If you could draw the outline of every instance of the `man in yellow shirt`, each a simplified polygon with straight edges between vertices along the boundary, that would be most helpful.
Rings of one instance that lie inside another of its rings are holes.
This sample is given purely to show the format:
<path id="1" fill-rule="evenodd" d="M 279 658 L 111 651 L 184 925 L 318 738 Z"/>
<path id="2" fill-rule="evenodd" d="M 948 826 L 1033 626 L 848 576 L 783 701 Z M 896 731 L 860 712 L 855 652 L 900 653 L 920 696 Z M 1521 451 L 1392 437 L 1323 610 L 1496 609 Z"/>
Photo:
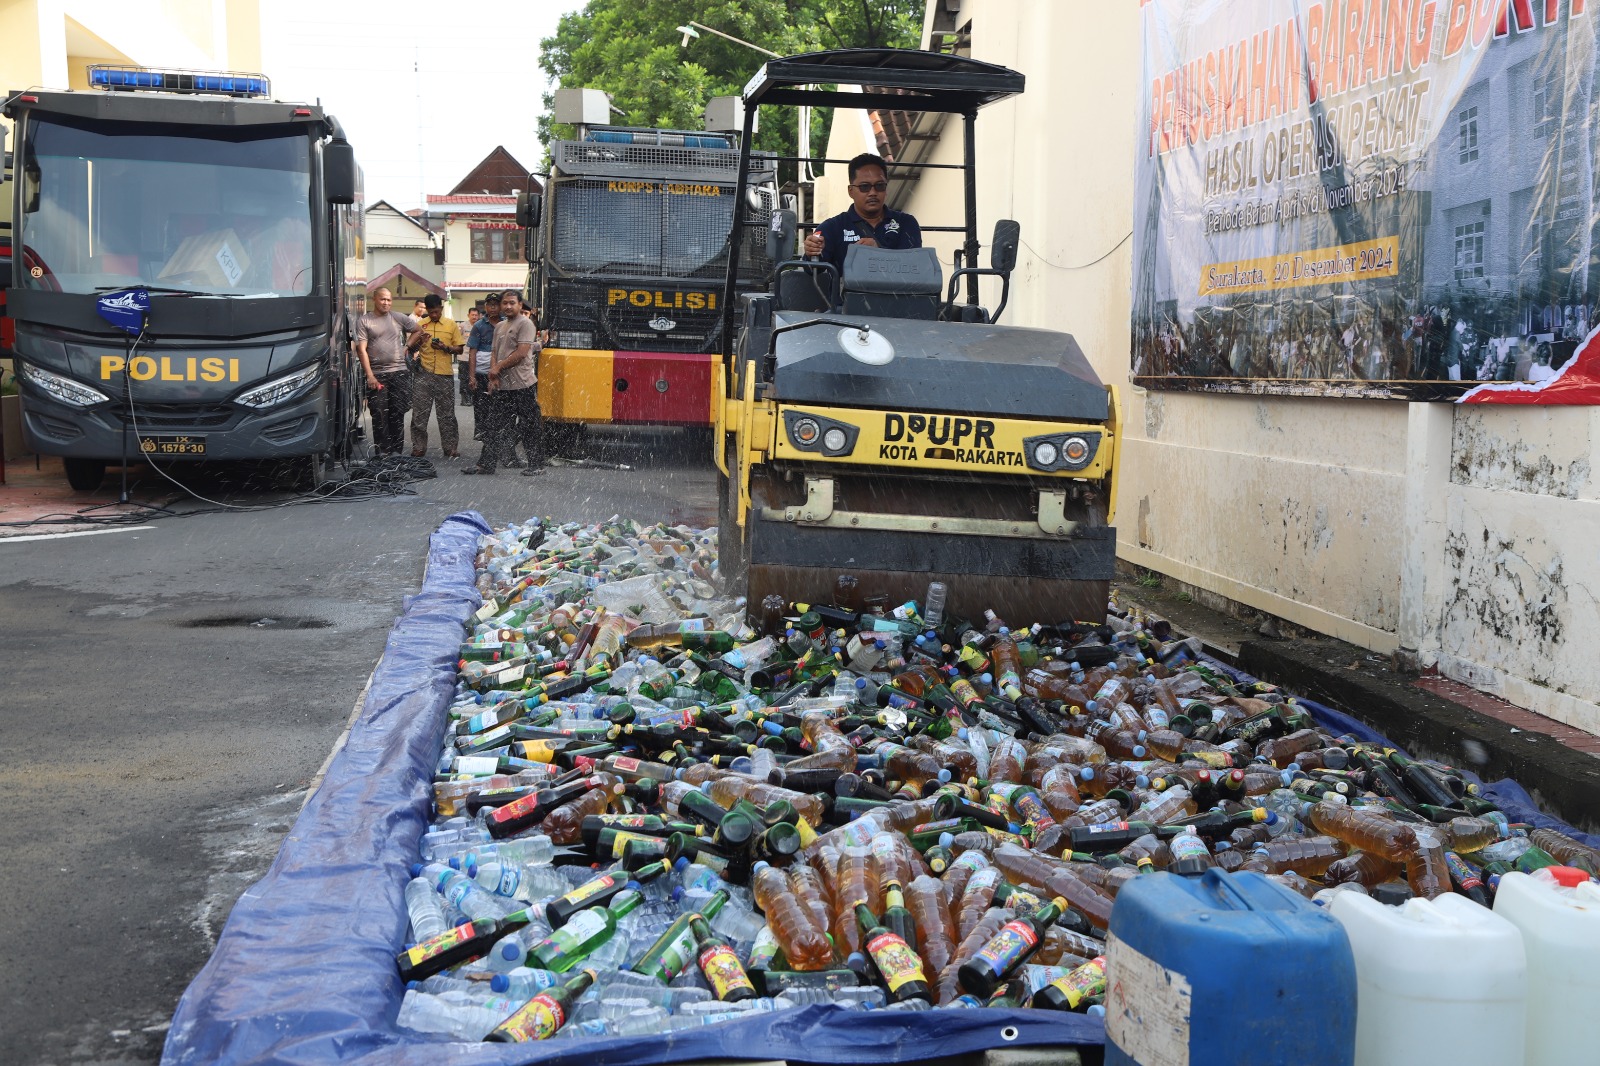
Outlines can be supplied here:
<path id="1" fill-rule="evenodd" d="M 458 458 L 458 427 L 454 406 L 455 358 L 464 350 L 465 340 L 458 326 L 452 319 L 444 317 L 442 298 L 430 293 L 424 300 L 426 316 L 408 339 L 408 351 L 414 363 L 411 433 L 413 457 L 423 457 L 428 447 L 428 423 L 432 409 L 437 408 L 441 444 L 445 458 Z"/>

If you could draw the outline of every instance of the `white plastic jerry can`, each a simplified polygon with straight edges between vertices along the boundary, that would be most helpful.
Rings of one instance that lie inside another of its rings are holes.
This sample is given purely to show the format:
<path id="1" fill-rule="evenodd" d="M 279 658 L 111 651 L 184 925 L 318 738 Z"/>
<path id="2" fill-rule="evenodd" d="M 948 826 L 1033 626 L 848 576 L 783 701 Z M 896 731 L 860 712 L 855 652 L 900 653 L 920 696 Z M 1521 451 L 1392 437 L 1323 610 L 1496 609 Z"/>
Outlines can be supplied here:
<path id="1" fill-rule="evenodd" d="M 1550 867 L 1528 874 L 1513 871 L 1500 878 L 1493 911 L 1516 926 L 1522 934 L 1528 965 L 1528 1001 L 1526 1043 L 1526 1066 L 1571 1066 L 1588 1055 L 1600 1062 L 1600 885 L 1582 871 L 1569 867 Z"/>
<path id="2" fill-rule="evenodd" d="M 1356 1066 L 1456 1066 L 1475 1062 L 1522 1066 L 1524 1061 L 1527 972 L 1522 935 L 1513 923 L 1461 895 L 1446 895 L 1430 901 L 1416 897 L 1395 908 L 1358 893 L 1337 893 L 1330 906 L 1331 914 L 1343 924 L 1353 949 L 1357 979 Z"/>

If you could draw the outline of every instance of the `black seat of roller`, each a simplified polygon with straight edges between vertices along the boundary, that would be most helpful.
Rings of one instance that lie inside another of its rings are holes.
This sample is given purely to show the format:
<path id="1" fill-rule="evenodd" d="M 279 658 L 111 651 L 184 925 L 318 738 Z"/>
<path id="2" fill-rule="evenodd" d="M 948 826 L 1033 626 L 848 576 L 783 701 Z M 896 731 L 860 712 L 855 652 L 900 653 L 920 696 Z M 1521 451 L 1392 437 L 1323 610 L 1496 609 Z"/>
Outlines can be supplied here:
<path id="1" fill-rule="evenodd" d="M 797 269 L 789 269 L 778 272 L 776 284 L 775 309 L 811 313 L 826 313 L 832 310 L 829 292 L 832 286 L 834 276 L 831 272 Z"/>
<path id="2" fill-rule="evenodd" d="M 942 297 L 942 271 L 936 250 L 931 248 L 894 250 L 854 244 L 846 252 L 842 285 L 842 310 L 846 314 L 912 319 L 935 320 Z"/>

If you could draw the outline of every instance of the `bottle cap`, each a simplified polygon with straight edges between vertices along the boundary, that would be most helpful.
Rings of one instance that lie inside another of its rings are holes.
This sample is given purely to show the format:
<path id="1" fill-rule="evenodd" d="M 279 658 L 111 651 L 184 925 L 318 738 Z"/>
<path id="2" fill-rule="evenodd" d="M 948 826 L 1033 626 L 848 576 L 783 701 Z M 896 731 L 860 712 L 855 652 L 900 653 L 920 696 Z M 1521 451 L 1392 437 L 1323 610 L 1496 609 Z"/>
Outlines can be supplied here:
<path id="1" fill-rule="evenodd" d="M 465 872 L 468 877 L 474 878 L 477 876 L 478 868 L 478 864 L 474 861 L 469 860 L 465 869 Z"/>
<path id="2" fill-rule="evenodd" d="M 418 863 L 413 863 L 410 868 L 410 873 L 413 878 L 421 876 L 424 868 L 422 864 Z"/>
<path id="3" fill-rule="evenodd" d="M 1589 881 L 1591 876 L 1582 869 L 1566 866 L 1551 866 L 1544 869 L 1556 882 L 1560 886 L 1566 888 L 1574 888 Z"/>
<path id="4" fill-rule="evenodd" d="M 689 860 L 687 856 L 680 856 L 673 862 L 673 872 L 680 872 L 687 868 L 690 864 Z"/>
<path id="5" fill-rule="evenodd" d="M 948 832 L 942 832 L 937 840 L 939 846 L 948 848 L 952 846 L 954 841 L 954 836 Z"/>
<path id="6" fill-rule="evenodd" d="M 770 864 L 763 860 L 761 860 L 754 863 L 751 868 L 751 872 L 752 876 L 759 874 L 764 868 L 769 868 Z"/>

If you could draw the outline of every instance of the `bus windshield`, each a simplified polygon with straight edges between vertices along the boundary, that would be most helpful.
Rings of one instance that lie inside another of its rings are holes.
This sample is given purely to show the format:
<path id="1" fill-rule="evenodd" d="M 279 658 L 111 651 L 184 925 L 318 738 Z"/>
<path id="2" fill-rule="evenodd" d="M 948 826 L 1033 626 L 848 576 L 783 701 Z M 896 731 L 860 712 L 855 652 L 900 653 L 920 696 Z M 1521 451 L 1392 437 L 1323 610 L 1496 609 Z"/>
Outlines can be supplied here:
<path id="1" fill-rule="evenodd" d="M 581 179 L 553 182 L 546 225 L 551 226 L 551 257 L 556 269 L 573 276 L 622 276 L 664 278 L 722 278 L 726 271 L 727 235 L 732 222 L 733 194 L 732 187 L 664 182 Z M 758 224 L 747 227 L 746 243 L 741 252 L 742 274 L 748 277 L 762 276 L 765 259 L 765 212 L 749 212 Z"/>
<path id="2" fill-rule="evenodd" d="M 83 294 L 142 285 L 155 291 L 258 298 L 310 295 L 313 287 L 310 139 L 303 133 L 208 129 L 191 131 L 182 126 L 89 121 L 52 116 L 31 122 L 19 170 L 24 204 L 19 233 L 29 264 L 17 281 L 25 287 Z"/>

